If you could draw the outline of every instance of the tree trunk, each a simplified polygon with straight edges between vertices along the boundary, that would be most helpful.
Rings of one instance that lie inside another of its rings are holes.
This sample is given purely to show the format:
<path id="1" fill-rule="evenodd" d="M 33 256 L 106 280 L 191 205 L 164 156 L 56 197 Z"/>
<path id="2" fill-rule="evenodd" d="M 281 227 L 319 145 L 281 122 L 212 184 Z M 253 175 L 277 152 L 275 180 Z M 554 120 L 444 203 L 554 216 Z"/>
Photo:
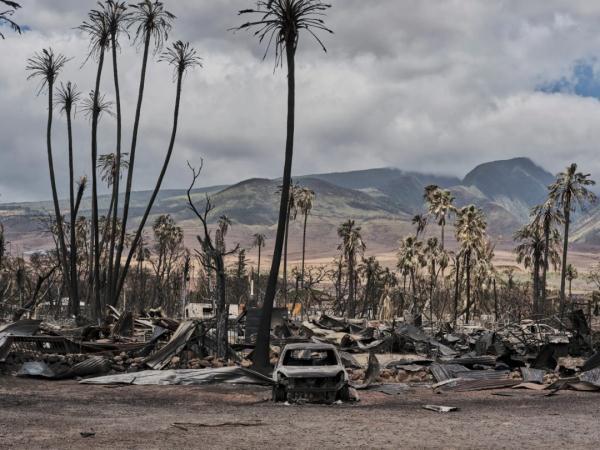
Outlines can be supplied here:
<path id="1" fill-rule="evenodd" d="M 54 80 L 48 80 L 48 106 L 47 137 L 47 153 L 51 187 L 57 229 L 59 250 L 57 255 L 61 265 L 61 269 L 63 273 L 63 281 L 65 285 L 70 287 L 68 266 L 66 252 L 66 245 L 64 237 L 64 232 L 63 223 L 57 191 L 53 160 L 52 143 L 53 102 L 53 94 Z"/>
<path id="2" fill-rule="evenodd" d="M 305 212 L 303 228 L 302 254 L 301 273 L 301 289 L 304 290 L 305 265 L 306 243 L 306 236 L 307 224 L 308 212 Z"/>
<path id="3" fill-rule="evenodd" d="M 354 261 L 355 257 L 354 254 L 349 254 L 347 260 L 348 258 L 348 278 L 349 282 L 348 301 L 348 318 L 354 318 L 356 313 L 355 296 L 355 280 Z"/>
<path id="4" fill-rule="evenodd" d="M 287 307 L 287 283 L 288 279 L 287 274 L 287 270 L 288 262 L 287 264 L 288 254 L 288 242 L 289 234 L 290 212 L 290 206 L 288 205 L 285 230 L 284 251 L 283 277 L 283 289 L 284 307 Z"/>
<path id="5" fill-rule="evenodd" d="M 116 164 L 113 182 L 112 198 L 114 209 L 111 228 L 109 248 L 108 271 L 108 288 L 106 294 L 106 302 L 112 304 L 114 296 L 115 283 L 113 281 L 116 270 L 113 265 L 119 265 L 120 261 L 114 259 L 116 240 L 119 197 L 121 156 L 122 119 L 120 89 L 118 73 L 117 50 L 116 36 L 112 34 L 111 39 L 114 85 L 116 101 L 116 119 L 117 123 L 116 140 Z"/>
<path id="6" fill-rule="evenodd" d="M 182 83 L 184 73 L 181 70 L 178 74 L 176 88 L 176 97 L 173 115 L 173 124 L 169 146 L 161 171 L 143 216 L 140 222 L 133 241 L 130 248 L 126 261 L 122 269 L 118 285 L 113 300 L 116 303 L 123 288 L 130 264 L 141 238 L 144 227 L 149 216 L 157 196 L 159 192 L 171 158 L 177 133 L 179 112 L 181 99 Z"/>
<path id="7" fill-rule="evenodd" d="M 467 304 L 466 305 L 466 323 L 469 324 L 470 320 L 471 297 L 470 271 L 470 251 L 468 251 L 465 256 L 466 281 Z"/>
<path id="8" fill-rule="evenodd" d="M 547 296 L 547 272 L 549 268 L 549 254 L 550 232 L 550 225 L 546 219 L 544 225 L 544 251 L 542 273 L 542 294 L 540 308 L 540 314 L 544 315 L 546 306 Z"/>
<path id="9" fill-rule="evenodd" d="M 69 171 L 70 219 L 71 223 L 70 228 L 70 247 L 69 260 L 71 293 L 70 298 L 70 313 L 77 317 L 79 314 L 79 300 L 78 283 L 77 258 L 76 223 L 77 219 L 76 202 L 74 188 L 74 168 L 73 145 L 72 131 L 71 108 L 69 107 L 66 111 L 67 123 L 68 145 Z"/>
<path id="10" fill-rule="evenodd" d="M 494 304 L 494 312 L 495 320 L 497 323 L 498 319 L 498 300 L 497 293 L 496 280 L 494 277 L 493 282 Z"/>
<path id="11" fill-rule="evenodd" d="M 100 256 L 99 233 L 98 200 L 97 171 L 97 134 L 99 118 L 99 112 L 97 108 L 99 100 L 99 92 L 104 60 L 104 50 L 102 50 L 99 57 L 93 103 L 92 126 L 92 142 L 91 144 L 92 150 L 92 212 L 93 248 L 94 259 L 93 260 L 93 273 L 94 319 L 99 320 L 102 315 L 102 307 L 100 293 Z"/>
<path id="12" fill-rule="evenodd" d="M 255 305 L 259 305 L 260 303 L 260 275 L 261 255 L 261 246 L 259 243 L 258 250 L 258 256 L 257 277 L 257 284 L 256 288 Z"/>
<path id="13" fill-rule="evenodd" d="M 564 208 L 564 216 L 565 220 L 563 242 L 562 262 L 561 273 L 560 296 L 560 317 L 562 321 L 566 304 L 565 292 L 567 262 L 568 244 L 569 233 L 570 219 L 570 198 L 567 198 Z"/>
<path id="14" fill-rule="evenodd" d="M 291 183 L 291 175 L 293 158 L 295 115 L 295 42 L 289 40 L 286 44 L 286 55 L 288 71 L 288 84 L 287 129 L 283 182 L 277 231 L 270 273 L 264 300 L 253 361 L 257 369 L 266 370 L 269 365 L 270 328 L 273 305 L 276 293 L 282 252 Z"/>
<path id="15" fill-rule="evenodd" d="M 217 261 L 217 289 L 218 291 L 216 307 L 216 314 L 217 326 L 216 330 L 217 348 L 217 356 L 223 358 L 227 357 L 228 339 L 228 310 L 226 300 L 226 275 L 223 260 L 221 254 L 216 257 Z"/>
<path id="16" fill-rule="evenodd" d="M 132 185 L 138 134 L 142 105 L 144 94 L 146 73 L 151 35 L 148 32 L 145 38 L 141 72 L 139 86 L 137 103 L 132 136 L 132 140 L 129 157 L 129 165 L 127 173 L 125 196 L 123 207 L 123 214 L 121 224 L 121 231 L 117 248 L 115 261 L 120 261 L 115 266 L 115 272 L 113 278 L 113 282 L 115 285 L 113 289 L 113 298 L 111 303 L 115 303 L 118 298 L 120 290 L 118 283 L 120 283 L 120 273 L 121 267 L 120 263 L 122 256 L 126 234 L 127 225 Z"/>
<path id="17" fill-rule="evenodd" d="M 535 249 L 533 256 L 534 260 L 533 269 L 533 312 L 536 319 L 539 315 L 539 303 L 540 281 L 539 271 L 540 269 L 540 260 L 541 256 L 539 250 Z"/>

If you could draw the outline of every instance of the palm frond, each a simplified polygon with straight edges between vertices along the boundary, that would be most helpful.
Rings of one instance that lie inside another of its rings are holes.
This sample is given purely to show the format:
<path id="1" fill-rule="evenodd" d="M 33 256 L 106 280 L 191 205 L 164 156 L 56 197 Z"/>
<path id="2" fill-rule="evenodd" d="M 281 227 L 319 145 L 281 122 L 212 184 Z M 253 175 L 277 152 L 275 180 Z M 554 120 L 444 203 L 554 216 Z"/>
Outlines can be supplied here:
<path id="1" fill-rule="evenodd" d="M 48 84 L 53 84 L 61 70 L 69 60 L 68 58 L 61 54 L 55 54 L 53 50 L 50 48 L 48 49 L 44 49 L 39 53 L 35 53 L 33 57 L 32 57 L 27 60 L 26 71 L 30 72 L 27 78 L 28 80 L 36 78 L 40 79 L 39 93 Z"/>
<path id="2" fill-rule="evenodd" d="M 326 27 L 323 19 L 325 12 L 332 6 L 319 0 L 259 0 L 255 8 L 246 9 L 239 11 L 239 15 L 250 15 L 257 18 L 247 22 L 233 29 L 235 31 L 249 29 L 255 30 L 253 35 L 258 37 L 260 43 L 266 42 L 266 47 L 263 59 L 265 59 L 272 47 L 275 52 L 275 63 L 276 67 L 282 64 L 285 49 L 289 48 L 295 53 L 297 47 L 301 30 L 308 32 L 326 53 L 326 47 L 316 32 L 321 31 L 333 34 L 333 31 Z"/>
<path id="3" fill-rule="evenodd" d="M 148 38 L 154 40 L 154 50 L 155 54 L 162 50 L 165 43 L 172 28 L 172 21 L 177 17 L 165 9 L 163 2 L 156 0 L 145 0 L 135 5 L 130 5 L 132 11 L 127 20 L 127 28 L 135 30 L 135 41 L 138 45 L 144 43 Z"/>
<path id="4" fill-rule="evenodd" d="M 197 55 L 197 51 L 187 42 L 177 41 L 170 46 L 160 57 L 158 61 L 166 62 L 174 67 L 174 77 L 183 75 L 186 71 L 196 67 L 202 67 L 202 59 Z"/>
<path id="5" fill-rule="evenodd" d="M 75 108 L 81 97 L 81 92 L 77 90 L 77 85 L 70 82 L 69 81 L 66 85 L 62 83 L 57 90 L 55 99 L 55 103 L 59 106 L 61 112 L 69 114 Z"/>
<path id="6" fill-rule="evenodd" d="M 87 98 L 83 100 L 82 105 L 82 109 L 86 117 L 91 120 L 96 113 L 98 119 L 105 113 L 114 118 L 114 114 L 112 111 L 113 101 L 107 100 L 105 94 L 99 94 L 96 101 L 95 93 L 93 89 L 89 94 Z"/>

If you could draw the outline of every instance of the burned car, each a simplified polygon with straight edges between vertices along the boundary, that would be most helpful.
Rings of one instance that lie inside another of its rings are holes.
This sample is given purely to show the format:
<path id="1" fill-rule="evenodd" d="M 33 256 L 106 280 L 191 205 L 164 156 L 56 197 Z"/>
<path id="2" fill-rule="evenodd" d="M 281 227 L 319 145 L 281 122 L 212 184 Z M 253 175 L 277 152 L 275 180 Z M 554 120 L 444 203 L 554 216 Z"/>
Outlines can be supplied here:
<path id="1" fill-rule="evenodd" d="M 287 345 L 283 350 L 273 373 L 273 379 L 275 383 L 273 387 L 273 401 L 279 402 L 284 401 L 303 401 L 332 403 L 338 400 L 346 401 L 350 398 L 348 376 L 337 350 L 333 345 L 325 344 L 298 343 Z"/>

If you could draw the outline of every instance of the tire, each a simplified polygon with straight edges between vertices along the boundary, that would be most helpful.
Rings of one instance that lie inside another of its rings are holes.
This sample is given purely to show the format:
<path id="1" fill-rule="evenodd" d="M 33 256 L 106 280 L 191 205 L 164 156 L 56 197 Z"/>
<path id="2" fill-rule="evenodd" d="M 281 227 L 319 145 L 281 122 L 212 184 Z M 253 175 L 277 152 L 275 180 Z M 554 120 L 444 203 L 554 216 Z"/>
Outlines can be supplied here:
<path id="1" fill-rule="evenodd" d="M 285 402 L 287 399 L 287 395 L 286 391 L 284 387 L 278 386 L 277 385 L 272 387 L 272 401 L 275 402 Z"/>
<path id="2" fill-rule="evenodd" d="M 343 402 L 348 402 L 350 399 L 350 394 L 349 387 L 348 385 L 344 385 L 338 392 L 337 394 L 337 398 Z"/>

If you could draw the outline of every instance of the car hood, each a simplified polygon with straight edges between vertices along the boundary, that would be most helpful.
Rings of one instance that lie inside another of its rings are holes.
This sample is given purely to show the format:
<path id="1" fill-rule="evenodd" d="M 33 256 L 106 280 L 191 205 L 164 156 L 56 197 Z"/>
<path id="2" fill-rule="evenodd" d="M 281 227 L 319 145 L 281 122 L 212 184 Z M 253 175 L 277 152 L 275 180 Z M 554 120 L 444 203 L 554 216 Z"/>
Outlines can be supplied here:
<path id="1" fill-rule="evenodd" d="M 309 367 L 292 367 L 285 366 L 277 368 L 277 372 L 284 375 L 289 378 L 299 378 L 310 377 L 315 378 L 335 377 L 339 373 L 344 371 L 343 367 L 339 366 L 331 366 Z"/>

